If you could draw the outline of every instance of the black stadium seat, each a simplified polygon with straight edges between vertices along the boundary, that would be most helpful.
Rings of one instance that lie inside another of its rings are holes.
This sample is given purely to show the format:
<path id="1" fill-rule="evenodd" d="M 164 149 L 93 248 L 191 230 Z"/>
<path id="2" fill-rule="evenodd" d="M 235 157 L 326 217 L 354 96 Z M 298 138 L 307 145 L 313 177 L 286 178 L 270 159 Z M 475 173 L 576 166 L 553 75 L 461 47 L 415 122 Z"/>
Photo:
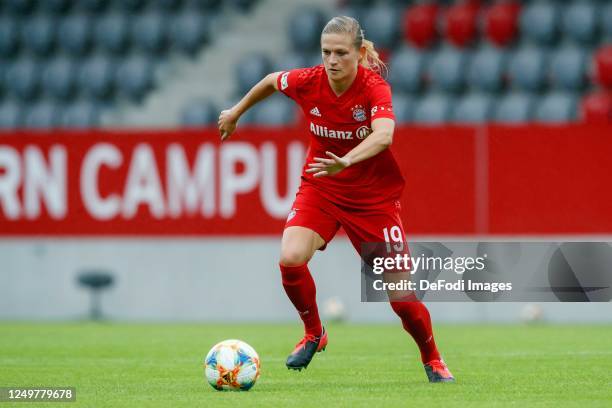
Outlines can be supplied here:
<path id="1" fill-rule="evenodd" d="M 93 22 L 87 15 L 75 14 L 64 18 L 61 21 L 58 28 L 58 44 L 61 49 L 70 54 L 77 56 L 83 55 L 88 52 L 91 46 L 92 36 L 92 26 Z"/>
<path id="2" fill-rule="evenodd" d="M 114 94 L 114 78 L 117 67 L 114 60 L 102 55 L 94 55 L 81 64 L 78 76 L 79 85 L 80 89 L 85 96 L 97 100 L 107 100 Z"/>
<path id="3" fill-rule="evenodd" d="M 77 68 L 73 61 L 65 57 L 57 57 L 45 65 L 42 72 L 42 86 L 45 93 L 54 99 L 65 100 L 71 97 L 75 91 Z"/>
<path id="4" fill-rule="evenodd" d="M 135 55 L 128 58 L 120 62 L 117 68 L 115 79 L 115 86 L 119 95 L 126 97 L 136 102 L 142 100 L 146 93 L 153 85 L 153 62 L 147 58 Z"/>
<path id="5" fill-rule="evenodd" d="M 216 123 L 219 113 L 215 106 L 210 101 L 197 99 L 199 100 L 191 100 L 183 109 L 181 113 L 181 124 L 187 126 L 207 126 Z"/>
<path id="6" fill-rule="evenodd" d="M 83 101 L 78 101 L 66 107 L 61 114 L 60 122 L 60 126 L 66 128 L 90 128 L 100 126 L 100 108 L 94 103 Z"/>
<path id="7" fill-rule="evenodd" d="M 126 51 L 129 40 L 129 24 L 128 19 L 125 15 L 118 13 L 110 13 L 96 20 L 94 30 L 94 41 L 97 47 L 101 50 L 115 54 L 120 54 Z"/>
<path id="8" fill-rule="evenodd" d="M 5 73 L 5 77 L 4 88 L 13 96 L 23 101 L 29 101 L 35 98 L 38 94 L 40 86 L 40 66 L 34 59 L 22 58 L 12 63 L 7 69 Z"/>

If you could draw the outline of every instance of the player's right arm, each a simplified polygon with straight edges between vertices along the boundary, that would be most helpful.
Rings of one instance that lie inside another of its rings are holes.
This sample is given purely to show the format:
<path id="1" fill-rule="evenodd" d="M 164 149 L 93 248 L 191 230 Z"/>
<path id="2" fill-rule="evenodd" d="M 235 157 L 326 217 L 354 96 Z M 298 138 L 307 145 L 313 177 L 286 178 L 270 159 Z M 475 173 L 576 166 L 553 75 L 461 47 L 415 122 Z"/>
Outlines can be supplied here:
<path id="1" fill-rule="evenodd" d="M 243 98 L 235 105 L 229 109 L 221 111 L 218 121 L 218 126 L 221 136 L 222 141 L 227 140 L 234 131 L 240 117 L 250 108 L 257 103 L 268 97 L 278 90 L 278 85 L 277 83 L 280 72 L 277 72 L 269 74 L 251 88 Z"/>

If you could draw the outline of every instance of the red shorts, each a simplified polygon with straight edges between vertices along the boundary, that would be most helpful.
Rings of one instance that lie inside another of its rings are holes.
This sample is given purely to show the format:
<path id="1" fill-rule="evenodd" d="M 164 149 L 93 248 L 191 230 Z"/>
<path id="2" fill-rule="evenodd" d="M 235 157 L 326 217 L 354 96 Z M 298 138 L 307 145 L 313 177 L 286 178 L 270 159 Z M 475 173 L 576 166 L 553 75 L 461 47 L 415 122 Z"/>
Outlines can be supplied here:
<path id="1" fill-rule="evenodd" d="M 314 187 L 302 184 L 298 192 L 291 211 L 284 227 L 299 226 L 310 229 L 318 233 L 326 243 L 330 242 L 340 227 L 344 229 L 355 249 L 361 254 L 362 243 L 406 242 L 400 215 L 400 206 L 399 201 L 391 201 L 387 207 L 358 209 L 341 207 L 324 198 Z M 325 249 L 325 244 L 320 250 Z"/>

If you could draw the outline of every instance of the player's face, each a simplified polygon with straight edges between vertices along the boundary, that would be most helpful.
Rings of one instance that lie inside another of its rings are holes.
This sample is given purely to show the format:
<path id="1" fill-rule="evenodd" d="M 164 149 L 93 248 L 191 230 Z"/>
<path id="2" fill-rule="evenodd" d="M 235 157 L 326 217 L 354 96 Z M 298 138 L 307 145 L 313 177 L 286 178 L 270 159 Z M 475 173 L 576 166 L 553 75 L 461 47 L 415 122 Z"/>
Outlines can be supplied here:
<path id="1" fill-rule="evenodd" d="M 328 78 L 333 81 L 340 81 L 350 78 L 356 74 L 357 69 L 360 56 L 360 52 L 353 44 L 352 37 L 348 34 L 326 34 L 322 35 L 321 40 L 322 56 L 323 62 Z"/>

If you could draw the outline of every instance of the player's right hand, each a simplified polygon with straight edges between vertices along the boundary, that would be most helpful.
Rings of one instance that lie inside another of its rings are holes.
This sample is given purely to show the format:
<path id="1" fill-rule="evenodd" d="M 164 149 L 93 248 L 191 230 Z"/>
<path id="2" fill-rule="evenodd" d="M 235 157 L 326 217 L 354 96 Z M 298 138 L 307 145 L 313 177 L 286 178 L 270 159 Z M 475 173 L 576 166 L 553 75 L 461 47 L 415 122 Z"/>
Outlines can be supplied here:
<path id="1" fill-rule="evenodd" d="M 229 138 L 234 131 L 236 127 L 237 123 L 237 119 L 233 113 L 232 109 L 222 110 L 219 116 L 218 123 L 218 128 L 221 136 L 221 140 L 224 141 Z"/>

